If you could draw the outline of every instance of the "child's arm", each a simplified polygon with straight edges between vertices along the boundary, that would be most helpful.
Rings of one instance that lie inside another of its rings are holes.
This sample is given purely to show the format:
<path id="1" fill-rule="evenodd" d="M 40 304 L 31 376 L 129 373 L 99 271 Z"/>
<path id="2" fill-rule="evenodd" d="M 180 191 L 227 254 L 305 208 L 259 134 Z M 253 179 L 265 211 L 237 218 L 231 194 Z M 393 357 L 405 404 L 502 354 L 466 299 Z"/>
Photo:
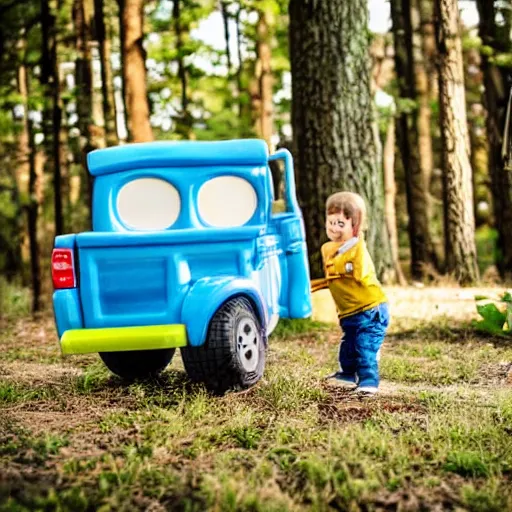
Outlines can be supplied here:
<path id="1" fill-rule="evenodd" d="M 313 293 L 320 290 L 328 288 L 328 280 L 325 278 L 317 278 L 319 279 L 315 279 L 311 280 L 311 292 Z"/>
<path id="2" fill-rule="evenodd" d="M 329 288 L 328 283 L 329 279 L 333 279 L 333 276 L 331 276 L 326 268 L 325 262 L 329 260 L 333 250 L 336 250 L 337 246 L 332 247 L 332 242 L 326 242 L 321 248 L 321 253 L 323 266 L 326 273 L 324 278 L 312 279 L 311 282 L 311 293 L 324 289 Z"/>

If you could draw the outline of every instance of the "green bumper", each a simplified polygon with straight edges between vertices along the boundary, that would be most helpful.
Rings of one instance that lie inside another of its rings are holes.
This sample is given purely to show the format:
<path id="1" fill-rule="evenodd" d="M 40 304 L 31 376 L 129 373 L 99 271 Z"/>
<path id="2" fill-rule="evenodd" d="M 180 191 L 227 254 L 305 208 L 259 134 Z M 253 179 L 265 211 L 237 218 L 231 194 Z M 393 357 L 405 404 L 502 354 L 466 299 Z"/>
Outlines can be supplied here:
<path id="1" fill-rule="evenodd" d="M 183 347 L 187 345 L 187 338 L 185 325 L 180 324 L 167 325 L 86 329 L 73 329 L 64 332 L 60 341 L 62 354 L 80 354 L 100 352 L 107 352 L 162 349 Z"/>

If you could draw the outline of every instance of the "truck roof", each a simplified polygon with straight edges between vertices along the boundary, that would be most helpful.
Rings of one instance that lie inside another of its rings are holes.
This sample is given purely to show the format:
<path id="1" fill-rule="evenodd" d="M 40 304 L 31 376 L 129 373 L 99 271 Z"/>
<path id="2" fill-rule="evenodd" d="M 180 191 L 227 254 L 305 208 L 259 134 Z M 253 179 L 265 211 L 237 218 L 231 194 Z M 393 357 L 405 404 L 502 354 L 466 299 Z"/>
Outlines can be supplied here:
<path id="1" fill-rule="evenodd" d="M 268 148 L 264 140 L 257 139 L 240 139 L 236 140 L 216 141 L 161 141 L 138 143 L 133 143 L 92 151 L 87 155 L 88 168 L 91 175 L 97 176 L 135 169 L 157 167 L 186 167 L 236 165 L 260 166 L 266 164 L 268 160 Z"/>

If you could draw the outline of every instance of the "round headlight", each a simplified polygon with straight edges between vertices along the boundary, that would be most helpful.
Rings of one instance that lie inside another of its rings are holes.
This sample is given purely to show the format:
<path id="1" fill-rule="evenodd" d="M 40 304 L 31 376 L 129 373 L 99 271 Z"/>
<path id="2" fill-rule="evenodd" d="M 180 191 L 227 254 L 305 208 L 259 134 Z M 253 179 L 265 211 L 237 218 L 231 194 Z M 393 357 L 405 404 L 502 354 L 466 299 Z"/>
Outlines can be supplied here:
<path id="1" fill-rule="evenodd" d="M 244 225 L 251 219 L 255 212 L 257 207 L 257 195 L 253 186 L 246 180 L 242 178 L 233 176 L 222 176 L 210 180 L 203 184 L 199 191 L 198 198 L 198 210 L 203 221 L 212 226 L 219 227 L 235 227 Z"/>
<path id="2" fill-rule="evenodd" d="M 167 181 L 156 178 L 139 178 L 129 182 L 122 187 L 117 196 L 117 211 L 121 220 L 128 228 L 136 230 L 162 230 L 170 227 L 175 223 L 179 215 L 181 207 L 180 195 L 176 188 Z"/>

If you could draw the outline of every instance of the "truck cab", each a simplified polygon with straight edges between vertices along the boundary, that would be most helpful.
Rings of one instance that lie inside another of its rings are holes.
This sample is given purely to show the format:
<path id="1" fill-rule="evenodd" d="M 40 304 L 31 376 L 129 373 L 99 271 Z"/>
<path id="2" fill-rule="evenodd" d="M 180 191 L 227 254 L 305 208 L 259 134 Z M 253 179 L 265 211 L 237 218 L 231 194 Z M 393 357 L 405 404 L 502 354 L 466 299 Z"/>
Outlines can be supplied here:
<path id="1" fill-rule="evenodd" d="M 53 300 L 56 324 L 62 352 L 68 354 L 98 352 L 111 371 L 124 378 L 141 378 L 163 371 L 179 347 L 189 378 L 216 392 L 246 388 L 256 383 L 263 374 L 268 337 L 280 318 L 306 318 L 312 313 L 309 272 L 302 215 L 296 199 L 292 157 L 286 149 L 269 156 L 265 141 L 253 139 L 210 142 L 189 141 L 137 143 L 93 151 L 88 156 L 88 170 L 94 179 L 92 209 L 92 231 L 56 237 L 52 256 Z M 273 160 L 284 160 L 285 212 L 273 213 L 274 194 L 269 163 Z"/>

